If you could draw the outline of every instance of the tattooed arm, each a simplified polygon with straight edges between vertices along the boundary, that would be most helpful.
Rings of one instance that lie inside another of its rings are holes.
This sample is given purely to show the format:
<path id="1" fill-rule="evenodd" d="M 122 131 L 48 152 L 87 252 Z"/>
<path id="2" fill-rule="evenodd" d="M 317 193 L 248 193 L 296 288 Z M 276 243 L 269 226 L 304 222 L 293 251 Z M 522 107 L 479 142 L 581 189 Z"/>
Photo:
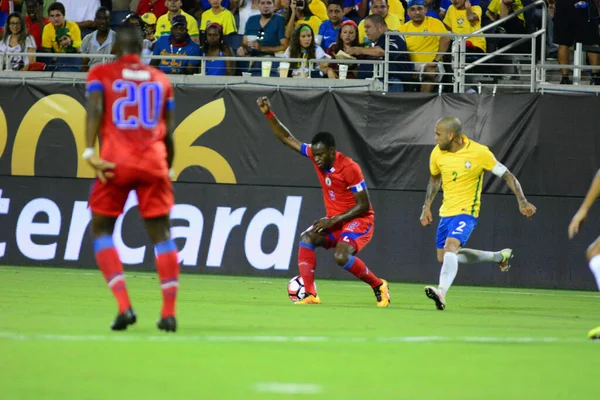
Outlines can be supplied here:
<path id="1" fill-rule="evenodd" d="M 506 172 L 502 175 L 502 179 L 504 180 L 515 195 L 516 196 L 521 214 L 522 214 L 530 219 L 536 212 L 536 208 L 533 204 L 529 203 L 525 197 L 520 184 L 518 180 L 510 171 L 506 170 Z"/>
<path id="2" fill-rule="evenodd" d="M 426 196 L 421 216 L 420 221 L 423 226 L 427 226 L 431 224 L 433 220 L 432 214 L 430 209 L 431 205 L 437 194 L 440 188 L 442 183 L 441 174 L 436 175 L 431 176 L 427 187 Z"/>

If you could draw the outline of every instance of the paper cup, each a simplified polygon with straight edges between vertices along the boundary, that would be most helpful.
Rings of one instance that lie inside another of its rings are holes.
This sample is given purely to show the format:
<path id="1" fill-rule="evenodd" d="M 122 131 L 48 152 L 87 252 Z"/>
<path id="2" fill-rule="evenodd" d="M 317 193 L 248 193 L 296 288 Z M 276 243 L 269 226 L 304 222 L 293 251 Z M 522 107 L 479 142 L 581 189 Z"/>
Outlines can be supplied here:
<path id="1" fill-rule="evenodd" d="M 246 35 L 246 39 L 248 44 L 249 44 L 254 41 L 257 41 L 258 37 L 257 35 Z"/>
<path id="2" fill-rule="evenodd" d="M 289 77 L 288 76 L 290 65 L 290 63 L 288 62 L 280 62 L 279 67 L 279 73 L 280 77 L 285 78 Z"/>
<path id="3" fill-rule="evenodd" d="M 339 79 L 347 79 L 348 65 L 344 64 L 340 64 L 339 67 Z"/>
<path id="4" fill-rule="evenodd" d="M 316 35 L 315 36 L 315 44 L 318 46 L 320 46 L 322 42 L 323 36 L 323 35 L 318 34 Z"/>
<path id="5" fill-rule="evenodd" d="M 264 61 L 261 63 L 262 77 L 270 77 L 272 65 L 272 62 L 270 61 Z"/>

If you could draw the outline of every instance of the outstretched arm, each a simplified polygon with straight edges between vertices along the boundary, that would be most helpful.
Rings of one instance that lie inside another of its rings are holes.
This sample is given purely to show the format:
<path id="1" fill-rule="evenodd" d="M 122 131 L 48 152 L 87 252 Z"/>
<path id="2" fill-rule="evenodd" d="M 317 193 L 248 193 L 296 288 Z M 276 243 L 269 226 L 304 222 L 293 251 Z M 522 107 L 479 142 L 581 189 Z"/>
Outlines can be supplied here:
<path id="1" fill-rule="evenodd" d="M 516 196 L 521 214 L 522 214 L 530 219 L 536 212 L 536 207 L 532 204 L 527 201 L 523 192 L 520 184 L 516 177 L 507 169 L 502 175 L 502 179 L 504 180 L 515 195 Z M 505 168 L 507 167 L 501 166 Z M 500 163 L 497 164 L 501 165 Z M 494 170 L 491 171 L 494 172 Z"/>
<path id="2" fill-rule="evenodd" d="M 301 153 L 302 142 L 295 138 L 287 128 L 282 124 L 272 112 L 270 103 L 267 97 L 261 96 L 257 101 L 258 106 L 265 115 L 272 130 L 277 138 L 283 143 L 287 146 L 296 151 Z"/>
<path id="3" fill-rule="evenodd" d="M 569 235 L 571 239 L 578 233 L 581 226 L 587 216 L 589 210 L 596 200 L 600 195 L 600 168 L 596 174 L 589 189 L 585 198 L 579 209 L 572 219 L 568 229 Z"/>
<path id="4" fill-rule="evenodd" d="M 423 210 L 420 219 L 422 225 L 427 226 L 431 224 L 433 220 L 433 217 L 430 209 L 431 205 L 437 194 L 441 186 L 442 181 L 441 174 L 436 175 L 431 175 L 427 188 L 425 201 L 423 206 Z"/>

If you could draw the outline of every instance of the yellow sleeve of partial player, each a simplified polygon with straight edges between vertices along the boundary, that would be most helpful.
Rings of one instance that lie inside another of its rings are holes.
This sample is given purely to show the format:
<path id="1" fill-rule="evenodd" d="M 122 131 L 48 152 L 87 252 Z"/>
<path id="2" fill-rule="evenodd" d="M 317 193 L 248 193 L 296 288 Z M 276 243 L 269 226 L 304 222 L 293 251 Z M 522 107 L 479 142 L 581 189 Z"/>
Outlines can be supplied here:
<path id="1" fill-rule="evenodd" d="M 487 146 L 482 146 L 478 159 L 479 157 L 481 164 L 484 169 L 489 171 L 493 169 L 496 165 L 498 162 L 495 157 L 493 153 L 491 152 Z"/>
<path id="2" fill-rule="evenodd" d="M 436 146 L 431 153 L 430 158 L 430 172 L 432 176 L 436 176 L 442 173 L 437 163 L 440 153 L 439 148 L 440 147 Z"/>

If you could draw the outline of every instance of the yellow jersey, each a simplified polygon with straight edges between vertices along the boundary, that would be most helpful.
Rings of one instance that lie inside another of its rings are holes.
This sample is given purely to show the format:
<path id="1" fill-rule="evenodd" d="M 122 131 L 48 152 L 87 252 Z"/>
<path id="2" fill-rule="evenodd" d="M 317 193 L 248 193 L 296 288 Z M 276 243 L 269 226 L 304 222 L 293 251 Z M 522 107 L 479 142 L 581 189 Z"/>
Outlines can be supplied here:
<path id="1" fill-rule="evenodd" d="M 47 23 L 44 27 L 42 35 L 42 47 L 47 49 L 51 49 L 55 53 L 64 53 L 65 49 L 58 44 L 56 40 L 56 29 L 52 23 Z M 69 21 L 65 21 L 65 25 L 64 27 L 68 29 L 73 43 L 73 47 L 79 49 L 81 46 L 82 41 L 80 29 L 76 23 Z"/>
<path id="2" fill-rule="evenodd" d="M 384 20 L 387 26 L 388 30 L 393 31 L 398 31 L 401 25 L 399 18 L 394 14 L 388 13 Z M 370 42 L 366 36 L 364 25 L 364 18 L 358 26 L 359 40 L 359 44 L 363 45 L 364 44 L 369 44 Z"/>
<path id="3" fill-rule="evenodd" d="M 169 12 L 159 17 L 156 24 L 156 30 L 155 35 L 157 38 L 161 36 L 171 34 L 171 21 L 169 18 Z M 188 34 L 192 37 L 199 37 L 199 31 L 197 22 L 195 18 L 181 10 L 180 13 L 182 15 L 186 18 L 187 24 Z"/>
<path id="4" fill-rule="evenodd" d="M 388 12 L 397 16 L 402 24 L 406 23 L 405 22 L 405 10 L 403 5 L 401 1 L 399 0 L 389 0 L 388 3 Z"/>
<path id="5" fill-rule="evenodd" d="M 203 12 L 201 18 L 201 23 L 200 30 L 205 31 L 207 27 L 210 23 L 218 23 L 223 29 L 223 35 L 227 35 L 238 32 L 237 31 L 234 15 L 228 10 L 223 8 L 219 14 L 214 14 L 212 8 L 208 10 Z"/>
<path id="6" fill-rule="evenodd" d="M 317 35 L 319 31 L 320 26 L 322 22 L 321 19 L 314 15 L 313 14 L 310 18 L 301 20 L 297 20 L 294 25 L 296 27 L 303 24 L 306 25 L 310 26 L 313 32 L 313 35 Z"/>
<path id="7" fill-rule="evenodd" d="M 430 157 L 430 173 L 435 176 L 441 174 L 443 195 L 443 201 L 438 215 L 445 217 L 450 217 L 462 214 L 467 214 L 477 218 L 479 214 L 481 202 L 481 196 L 484 174 L 484 170 L 491 171 L 498 162 L 488 147 L 471 140 L 463 135 L 465 146 L 457 152 L 440 151 L 439 145 L 434 148 Z"/>
<path id="8" fill-rule="evenodd" d="M 497 15 L 501 14 L 500 13 L 500 1 L 502 0 L 492 0 L 489 5 L 487 10 Z M 521 0 L 514 0 L 512 4 L 512 6 L 513 12 L 517 12 L 523 8 L 523 4 Z M 524 13 L 518 14 L 518 18 L 521 19 L 522 23 L 525 24 L 525 20 Z"/>
<path id="9" fill-rule="evenodd" d="M 448 32 L 443 23 L 438 19 L 430 17 L 426 17 L 420 26 L 416 26 L 412 20 L 400 27 L 399 31 L 406 33 L 405 38 L 410 56 L 411 62 L 428 63 L 433 61 L 437 55 L 432 52 L 439 52 L 439 45 L 441 37 L 435 36 L 412 36 L 408 33 L 415 32 L 442 33 L 448 33 Z M 411 52 L 426 52 L 431 53 L 432 54 L 415 54 Z"/>
<path id="10" fill-rule="evenodd" d="M 324 21 L 328 20 L 327 10 L 327 6 L 325 4 L 322 0 L 312 0 L 308 5 L 310 10 L 314 16 L 318 17 L 320 20 Z M 315 34 L 319 33 L 315 30 Z"/>
<path id="11" fill-rule="evenodd" d="M 459 34 L 467 34 L 475 32 L 481 28 L 482 10 L 480 6 L 472 6 L 472 12 L 476 14 L 479 18 L 477 22 L 471 23 L 467 18 L 467 9 L 457 10 L 452 4 L 447 11 L 443 21 L 450 29 L 452 33 Z M 468 39 L 474 46 L 486 51 L 486 40 L 482 37 L 472 37 Z"/>

